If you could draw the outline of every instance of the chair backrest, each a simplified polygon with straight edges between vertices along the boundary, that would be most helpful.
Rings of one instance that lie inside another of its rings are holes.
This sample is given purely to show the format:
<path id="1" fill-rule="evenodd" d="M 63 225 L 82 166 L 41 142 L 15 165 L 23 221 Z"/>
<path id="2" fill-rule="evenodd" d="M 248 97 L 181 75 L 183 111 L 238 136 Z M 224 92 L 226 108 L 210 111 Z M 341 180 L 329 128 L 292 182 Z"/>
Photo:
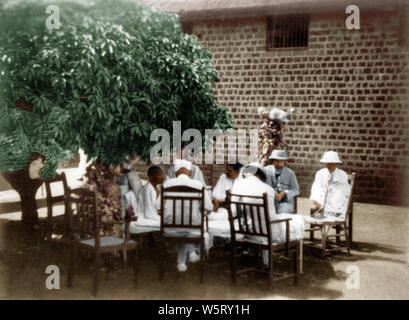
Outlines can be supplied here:
<path id="1" fill-rule="evenodd" d="M 204 234 L 204 222 L 205 210 L 204 206 L 205 200 L 205 187 L 198 189 L 186 186 L 174 186 L 161 189 L 161 233 L 163 234 L 165 228 L 179 229 L 177 228 L 186 229 L 200 229 Z M 200 212 L 200 218 L 197 217 L 198 211 Z"/>
<path id="2" fill-rule="evenodd" d="M 348 174 L 348 182 L 350 186 L 350 194 L 348 199 L 347 210 L 345 215 L 345 219 L 348 219 L 350 214 L 353 210 L 353 195 L 355 186 L 355 182 L 356 174 L 355 172 L 350 173 L 352 174 Z"/>
<path id="3" fill-rule="evenodd" d="M 272 244 L 272 235 L 270 225 L 269 209 L 268 204 L 268 197 L 266 192 L 261 196 L 253 196 L 236 194 L 232 194 L 230 190 L 228 190 L 226 199 L 229 217 L 232 241 L 236 241 L 238 234 L 241 238 L 243 236 L 249 238 L 256 237 L 260 240 L 265 239 L 265 243 Z"/>
<path id="4" fill-rule="evenodd" d="M 51 219 L 53 216 L 53 208 L 56 203 L 64 203 L 66 197 L 69 193 L 69 189 L 66 177 L 64 172 L 57 175 L 50 179 L 45 180 L 46 195 L 47 211 L 47 219 Z M 62 188 L 63 194 L 56 194 L 55 189 L 61 189 Z M 56 183 L 61 183 L 56 188 L 54 187 Z M 66 209 L 65 211 L 64 213 L 66 213 Z"/>
<path id="5" fill-rule="evenodd" d="M 347 203 L 345 214 L 343 217 L 343 221 L 347 221 L 349 218 L 352 211 L 353 205 L 353 195 L 355 184 L 355 179 L 356 173 L 354 172 L 350 174 L 348 174 L 348 183 L 350 187 L 350 190 Z"/>
<path id="6" fill-rule="evenodd" d="M 68 209 L 69 232 L 71 237 L 88 238 L 95 237 L 96 246 L 99 246 L 100 234 L 100 227 L 98 207 L 98 201 L 96 192 L 84 188 L 72 189 L 66 199 L 66 205 Z"/>

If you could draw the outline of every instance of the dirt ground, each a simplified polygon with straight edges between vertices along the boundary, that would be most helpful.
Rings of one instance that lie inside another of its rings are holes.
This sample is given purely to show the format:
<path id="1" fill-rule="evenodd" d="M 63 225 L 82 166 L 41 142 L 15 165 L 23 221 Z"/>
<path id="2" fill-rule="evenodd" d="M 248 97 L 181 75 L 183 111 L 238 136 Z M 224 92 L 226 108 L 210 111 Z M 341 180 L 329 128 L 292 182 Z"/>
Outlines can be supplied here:
<path id="1" fill-rule="evenodd" d="M 325 259 L 320 258 L 319 252 L 304 247 L 304 271 L 295 287 L 290 279 L 276 282 L 272 290 L 268 289 L 268 278 L 264 274 L 251 273 L 240 277 L 237 286 L 232 285 L 230 275 L 230 253 L 227 246 L 220 245 L 211 249 L 210 256 L 205 265 L 205 278 L 203 284 L 199 284 L 199 269 L 197 265 L 188 265 L 188 270 L 177 278 L 176 263 L 176 251 L 172 250 L 167 258 L 164 282 L 158 281 L 158 248 L 153 239 L 145 240 L 140 258 L 139 281 L 138 289 L 133 287 L 133 273 L 130 264 L 124 267 L 119 256 L 110 262 L 106 272 L 101 273 L 100 289 L 97 299 L 409 299 L 409 293 L 409 208 L 354 203 L 354 243 L 351 257 L 341 252 L 332 254 Z M 94 299 L 91 295 L 92 274 L 90 258 L 81 254 L 77 261 L 73 289 L 66 288 L 68 252 L 62 245 L 55 245 L 48 249 L 42 245 L 37 246 L 35 240 L 29 239 L 21 230 L 21 223 L 0 215 L 0 299 Z M 51 264 L 59 267 L 61 279 L 60 289 L 47 290 L 45 283 L 48 276 L 45 269 Z M 359 271 L 359 289 L 347 289 L 348 267 Z M 309 199 L 299 199 L 300 212 L 307 212 Z M 287 261 L 280 261 L 279 268 L 286 268 Z"/>

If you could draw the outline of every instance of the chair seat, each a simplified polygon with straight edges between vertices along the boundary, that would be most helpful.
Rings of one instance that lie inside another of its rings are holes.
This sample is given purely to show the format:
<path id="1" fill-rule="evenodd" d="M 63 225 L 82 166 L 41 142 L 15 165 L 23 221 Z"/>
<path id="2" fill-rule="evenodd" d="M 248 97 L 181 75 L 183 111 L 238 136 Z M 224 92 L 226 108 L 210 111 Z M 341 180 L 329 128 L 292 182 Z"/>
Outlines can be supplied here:
<path id="1" fill-rule="evenodd" d="M 199 229 L 179 228 L 164 228 L 164 236 L 167 237 L 179 237 L 196 238 L 200 238 L 201 236 L 201 230 Z"/>
<path id="2" fill-rule="evenodd" d="M 129 230 L 130 234 L 142 234 L 151 232 L 155 232 L 160 231 L 160 226 L 141 226 L 131 221 Z M 125 232 L 125 225 L 121 225 L 121 227 L 120 228 L 123 233 Z"/>
<path id="3" fill-rule="evenodd" d="M 110 236 L 105 236 L 100 238 L 100 246 L 103 247 L 115 246 L 122 245 L 124 241 L 124 239 L 116 237 Z M 78 242 L 80 243 L 89 246 L 94 247 L 95 245 L 95 239 L 90 239 L 86 240 L 82 240 Z M 127 244 L 134 244 L 137 242 L 133 240 L 128 240 Z"/>
<path id="4" fill-rule="evenodd" d="M 319 216 L 318 217 L 304 216 L 305 223 L 306 222 L 312 224 L 316 224 L 333 223 L 340 222 L 340 223 L 344 222 L 344 218 L 327 217 Z"/>

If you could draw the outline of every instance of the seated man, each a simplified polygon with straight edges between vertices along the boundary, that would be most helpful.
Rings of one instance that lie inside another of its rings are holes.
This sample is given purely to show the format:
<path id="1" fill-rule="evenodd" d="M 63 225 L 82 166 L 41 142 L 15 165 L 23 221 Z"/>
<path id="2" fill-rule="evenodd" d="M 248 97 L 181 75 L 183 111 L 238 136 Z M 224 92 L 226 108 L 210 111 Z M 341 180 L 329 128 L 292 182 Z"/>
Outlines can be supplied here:
<path id="1" fill-rule="evenodd" d="M 191 178 L 200 182 L 204 185 L 206 185 L 203 174 L 199 167 L 196 165 L 192 163 L 191 172 L 190 178 Z M 192 156 L 188 149 L 182 149 L 180 153 L 180 159 L 184 159 L 190 162 L 192 162 L 191 160 Z M 171 179 L 176 177 L 175 173 L 175 165 L 171 164 L 167 172 L 166 176 L 166 180 Z"/>
<path id="2" fill-rule="evenodd" d="M 192 170 L 192 163 L 186 160 L 176 159 L 174 165 L 176 178 L 167 179 L 162 186 L 165 188 L 176 186 L 186 186 L 200 190 L 204 187 L 204 184 L 191 178 Z M 200 259 L 196 251 L 198 249 L 198 245 L 193 243 L 178 243 L 178 249 L 177 266 L 178 270 L 182 272 L 187 270 L 186 262 L 196 262 Z M 207 192 L 205 192 L 205 203 L 198 203 L 198 201 L 193 201 L 192 206 L 192 225 L 200 225 L 201 221 L 201 213 L 200 206 L 204 206 L 205 210 L 212 211 L 213 207 L 211 200 Z M 166 201 L 163 216 L 166 223 L 171 223 L 172 215 L 172 206 L 171 201 Z M 181 215 L 182 214 L 181 203 L 176 203 L 176 213 L 175 220 L 180 222 L 182 218 Z M 189 217 L 189 202 L 185 200 L 184 215 L 184 221 L 188 221 Z M 160 201 L 157 201 L 157 208 L 160 208 Z M 188 196 L 192 194 L 185 194 Z"/>
<path id="3" fill-rule="evenodd" d="M 230 240 L 230 227 L 228 213 L 225 207 L 226 191 L 232 189 L 234 182 L 242 178 L 241 172 L 242 164 L 238 163 L 228 164 L 227 163 L 225 171 L 220 177 L 216 185 L 213 189 L 212 196 L 212 202 L 215 210 L 208 217 L 209 247 L 212 247 L 216 239 L 225 243 Z"/>
<path id="4" fill-rule="evenodd" d="M 324 217 L 330 217 L 340 219 L 342 219 L 347 210 L 347 206 L 350 190 L 350 186 L 348 183 L 348 176 L 345 171 L 337 168 L 338 164 L 342 163 L 337 152 L 330 151 L 325 152 L 320 162 L 325 164 L 325 168 L 320 169 L 316 174 L 311 190 L 310 200 L 312 200 L 313 205 L 322 212 Z"/>
<path id="5" fill-rule="evenodd" d="M 303 239 L 305 226 L 304 224 L 304 220 L 301 216 L 289 214 L 281 214 L 278 216 L 275 211 L 274 201 L 275 197 L 275 192 L 273 188 L 265 183 L 266 176 L 260 164 L 252 163 L 243 169 L 243 179 L 238 180 L 233 186 L 232 193 L 236 194 L 252 196 L 263 196 L 264 193 L 267 193 L 268 200 L 269 214 L 270 221 L 285 218 L 291 218 L 290 225 L 290 240 L 299 239 Z M 273 241 L 281 243 L 285 242 L 286 234 L 286 223 L 278 223 L 272 225 L 272 229 Z M 264 249 L 262 253 L 264 266 L 268 268 L 268 251 Z M 253 199 L 242 197 L 245 199 L 239 199 L 247 202 L 258 201 Z M 262 214 L 261 222 L 265 225 L 264 214 Z M 261 228 L 256 223 L 254 228 Z"/>
<path id="6" fill-rule="evenodd" d="M 163 184 L 164 178 L 162 169 L 158 166 L 151 166 L 148 170 L 147 174 L 149 182 L 143 186 L 139 192 L 137 204 L 137 211 L 138 220 L 143 220 L 139 218 L 142 218 L 148 220 L 152 220 L 156 221 L 159 226 L 160 222 L 160 216 L 157 209 L 156 204 L 157 200 L 160 198 L 160 194 L 159 185 Z"/>
<path id="7" fill-rule="evenodd" d="M 232 188 L 235 181 L 240 177 L 240 172 L 243 164 L 237 163 L 232 164 L 227 164 L 226 167 L 225 172 L 220 176 L 218 181 L 212 192 L 212 202 L 214 206 L 214 210 L 217 211 L 221 204 L 225 201 L 226 197 L 226 191 Z"/>
<path id="8" fill-rule="evenodd" d="M 277 214 L 286 213 L 293 213 L 294 209 L 294 197 L 298 196 L 300 192 L 298 183 L 294 172 L 285 165 L 288 158 L 285 150 L 273 150 L 269 158 L 273 164 L 264 168 L 267 175 L 267 182 L 275 191 L 275 209 Z"/>

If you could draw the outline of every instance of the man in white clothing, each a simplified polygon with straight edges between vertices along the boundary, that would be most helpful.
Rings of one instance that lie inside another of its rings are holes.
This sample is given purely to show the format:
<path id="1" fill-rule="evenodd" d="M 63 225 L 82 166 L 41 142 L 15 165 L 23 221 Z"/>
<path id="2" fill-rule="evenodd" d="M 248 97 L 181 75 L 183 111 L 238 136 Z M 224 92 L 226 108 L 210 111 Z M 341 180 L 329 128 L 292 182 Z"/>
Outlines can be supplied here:
<path id="1" fill-rule="evenodd" d="M 185 186 L 197 189 L 199 194 L 202 189 L 205 185 L 198 181 L 191 178 L 192 163 L 186 160 L 178 159 L 174 161 L 174 166 L 176 178 L 172 178 L 165 181 L 162 188 L 167 188 L 175 186 Z M 178 243 L 178 249 L 177 266 L 178 270 L 183 272 L 187 270 L 186 262 L 195 262 L 199 261 L 199 257 L 196 251 L 198 249 L 198 245 L 193 243 Z M 212 211 L 213 207 L 210 197 L 206 191 L 205 194 L 205 203 L 199 203 L 199 201 L 193 201 L 192 206 L 192 225 L 200 225 L 201 221 L 201 206 L 204 206 L 205 210 Z M 164 223 L 172 223 L 172 208 L 173 204 L 172 201 L 166 201 L 163 214 Z M 180 203 L 176 203 L 176 211 L 175 222 L 178 223 L 181 221 L 182 209 Z M 184 209 L 184 221 L 188 221 L 189 216 L 189 202 L 185 200 Z M 185 231 L 181 230 L 182 231 L 176 231 L 177 235 L 182 236 L 186 236 L 189 234 Z M 159 201 L 157 201 L 157 207 L 160 207 Z M 186 194 L 186 196 L 191 196 L 191 194 Z M 184 196 L 184 194 L 177 194 Z"/>
<path id="2" fill-rule="evenodd" d="M 139 190 L 137 205 L 138 207 L 136 211 L 138 216 L 146 219 L 160 221 L 160 216 L 157 209 L 156 204 L 157 199 L 160 198 L 160 194 L 159 187 L 164 181 L 164 177 L 163 172 L 161 168 L 157 166 L 151 166 L 148 170 L 147 174 L 149 180 L 147 184 L 141 188 L 140 192 Z"/>
<path id="3" fill-rule="evenodd" d="M 228 163 L 225 168 L 225 172 L 220 176 L 218 181 L 212 192 L 212 202 L 214 207 L 214 211 L 208 217 L 209 246 L 212 247 L 216 237 L 220 242 L 221 238 L 223 242 L 230 241 L 230 224 L 227 209 L 225 203 L 227 190 L 231 190 L 234 183 L 242 178 L 241 170 L 243 166 L 239 163 Z"/>
<path id="4" fill-rule="evenodd" d="M 225 202 L 226 196 L 226 191 L 231 190 L 235 181 L 240 178 L 242 165 L 240 163 L 236 163 L 230 164 L 230 163 L 226 165 L 225 172 L 220 177 L 212 192 L 212 201 L 214 206 L 214 210 L 217 211 L 220 206 Z"/>
<path id="5" fill-rule="evenodd" d="M 319 170 L 316 174 L 311 190 L 310 199 L 315 207 L 323 212 L 323 217 L 330 217 L 342 219 L 347 210 L 347 206 L 350 190 L 350 186 L 348 183 L 348 176 L 346 172 L 337 168 L 338 164 L 342 163 L 337 152 L 331 151 L 326 151 L 320 161 L 320 162 L 325 164 L 325 168 Z"/>
<path id="6" fill-rule="evenodd" d="M 250 163 L 252 164 L 246 166 L 243 170 L 243 179 L 238 180 L 233 186 L 232 193 L 236 194 L 252 196 L 263 196 L 264 193 L 267 193 L 269 213 L 268 214 L 270 221 L 278 219 L 291 218 L 290 225 L 290 240 L 299 239 L 303 239 L 305 226 L 303 217 L 295 215 L 283 213 L 279 215 L 276 214 L 274 200 L 275 202 L 275 192 L 273 188 L 264 182 L 266 180 L 266 176 L 260 164 Z M 270 225 L 274 241 L 281 243 L 285 242 L 286 234 L 286 227 L 285 223 L 278 223 Z M 264 267 L 268 267 L 268 253 L 267 249 L 262 251 Z M 261 222 L 263 226 L 254 225 L 256 229 L 263 228 L 264 233 L 266 225 L 263 212 L 261 212 Z M 256 199 L 242 197 L 242 199 L 232 199 L 248 202 L 259 201 Z"/>

